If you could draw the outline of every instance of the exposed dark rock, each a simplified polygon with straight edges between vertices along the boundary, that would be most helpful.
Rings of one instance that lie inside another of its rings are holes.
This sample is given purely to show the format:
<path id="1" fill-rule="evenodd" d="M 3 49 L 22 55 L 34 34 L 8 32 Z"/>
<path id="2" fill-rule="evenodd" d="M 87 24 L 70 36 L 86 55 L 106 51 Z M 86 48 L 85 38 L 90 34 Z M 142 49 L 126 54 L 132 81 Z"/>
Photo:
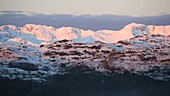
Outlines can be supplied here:
<path id="1" fill-rule="evenodd" d="M 95 49 L 101 49 L 102 46 L 98 45 L 100 46 L 92 46 L 88 48 Z"/>
<path id="2" fill-rule="evenodd" d="M 107 53 L 111 53 L 110 52 L 109 50 L 102 50 L 101 52 L 109 54 Z"/>
<path id="3" fill-rule="evenodd" d="M 45 52 L 43 55 L 47 56 L 58 55 L 63 56 L 70 55 L 68 53 L 62 52 L 50 51 Z"/>
<path id="4" fill-rule="evenodd" d="M 14 68 L 20 68 L 25 70 L 36 71 L 38 70 L 38 66 L 34 64 L 30 63 L 20 62 L 21 63 L 11 62 L 8 64 L 9 67 Z"/>
<path id="5" fill-rule="evenodd" d="M 63 43 L 71 41 L 69 40 L 66 39 L 58 41 L 59 43 Z"/>
<path id="6" fill-rule="evenodd" d="M 119 40 L 121 41 L 116 42 L 118 43 L 126 45 L 127 45 L 131 44 L 127 41 Z"/>
<path id="7" fill-rule="evenodd" d="M 64 49 L 69 49 L 73 47 L 71 44 L 68 44 L 64 46 Z"/>
<path id="8" fill-rule="evenodd" d="M 170 64 L 170 57 L 169 59 L 164 59 L 160 61 L 162 62 L 169 62 Z"/>
<path id="9" fill-rule="evenodd" d="M 56 45 L 54 46 L 56 47 L 60 47 L 62 46 L 58 44 Z"/>
<path id="10" fill-rule="evenodd" d="M 83 55 L 83 53 L 76 51 L 70 51 L 70 54 L 73 55 L 79 55 L 79 56 Z"/>
<path id="11" fill-rule="evenodd" d="M 55 49 L 53 46 L 49 46 L 48 49 L 50 49 L 55 50 Z"/>
<path id="12" fill-rule="evenodd" d="M 72 59 L 76 59 L 77 60 L 81 58 L 77 57 L 72 57 Z"/>
<path id="13" fill-rule="evenodd" d="M 40 49 L 42 47 L 44 47 L 44 45 L 40 45 Z"/>

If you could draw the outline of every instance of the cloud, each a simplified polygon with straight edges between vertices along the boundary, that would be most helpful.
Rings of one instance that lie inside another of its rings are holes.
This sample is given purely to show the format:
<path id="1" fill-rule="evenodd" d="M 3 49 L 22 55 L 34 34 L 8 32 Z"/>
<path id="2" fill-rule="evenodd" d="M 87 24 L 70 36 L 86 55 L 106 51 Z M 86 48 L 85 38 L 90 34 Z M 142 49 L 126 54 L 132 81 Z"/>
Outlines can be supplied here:
<path id="1" fill-rule="evenodd" d="M 126 25 L 133 22 L 140 23 L 148 25 L 170 25 L 170 14 L 156 16 L 138 17 L 124 16 L 105 14 L 107 15 L 96 15 L 98 16 L 84 15 L 77 16 L 66 14 L 51 14 L 51 15 L 35 13 L 30 12 L 14 11 L 1 11 L 0 14 L 0 26 L 10 24 L 18 26 L 24 26 L 24 25 L 29 23 L 45 25 L 49 25 L 57 28 L 65 26 L 75 27 L 77 28 L 95 30 L 99 30 L 106 29 L 117 30 L 121 29 Z"/>

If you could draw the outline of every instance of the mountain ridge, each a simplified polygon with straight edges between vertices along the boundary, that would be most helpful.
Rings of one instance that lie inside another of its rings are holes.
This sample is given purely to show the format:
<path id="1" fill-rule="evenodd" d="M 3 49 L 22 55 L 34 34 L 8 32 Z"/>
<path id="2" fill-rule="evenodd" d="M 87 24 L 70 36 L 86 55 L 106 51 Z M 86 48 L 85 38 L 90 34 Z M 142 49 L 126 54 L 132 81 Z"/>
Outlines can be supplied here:
<path id="1" fill-rule="evenodd" d="M 29 38 L 35 39 L 32 43 L 39 44 L 38 41 L 39 42 L 48 42 L 53 41 L 62 40 L 66 39 L 71 40 L 82 43 L 92 43 L 95 41 L 101 41 L 107 43 L 115 43 L 119 41 L 120 40 L 124 40 L 129 39 L 136 36 L 142 36 L 146 34 L 149 35 L 155 34 L 166 35 L 164 36 L 170 35 L 170 25 L 164 26 L 145 25 L 143 24 L 132 23 L 127 25 L 123 28 L 123 29 L 115 31 L 113 30 L 100 30 L 96 31 L 88 30 L 84 30 L 72 27 L 67 27 L 55 28 L 51 26 L 42 25 L 28 24 L 22 27 L 18 27 L 14 25 L 5 25 L 0 27 L 0 31 L 1 31 L 0 35 L 5 35 L 3 33 L 3 32 L 10 36 L 16 38 L 16 37 L 24 39 L 29 41 Z M 27 38 L 28 34 L 31 37 Z M 38 42 L 36 43 L 35 43 L 36 38 L 37 40 Z M 2 37 L 4 36 L 0 36 Z"/>

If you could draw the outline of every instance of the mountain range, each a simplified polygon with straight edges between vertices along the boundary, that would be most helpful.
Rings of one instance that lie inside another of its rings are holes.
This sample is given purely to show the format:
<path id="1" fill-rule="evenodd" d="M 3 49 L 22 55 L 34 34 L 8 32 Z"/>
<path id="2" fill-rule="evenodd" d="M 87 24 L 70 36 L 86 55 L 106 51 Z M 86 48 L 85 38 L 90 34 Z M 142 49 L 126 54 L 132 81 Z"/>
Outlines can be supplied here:
<path id="1" fill-rule="evenodd" d="M 166 26 L 159 26 L 131 23 L 126 26 L 120 30 L 100 30 L 96 31 L 77 29 L 79 28 L 67 27 L 55 28 L 51 26 L 42 25 L 28 24 L 22 27 L 18 27 L 14 25 L 5 25 L 0 27 L 0 73 L 2 77 L 15 78 L 19 78 L 27 80 L 44 80 L 44 78 L 50 75 L 59 74 L 64 74 L 67 69 L 74 67 L 81 66 L 85 66 L 94 70 L 102 72 L 114 72 L 121 73 L 128 72 L 143 75 L 143 74 L 152 78 L 162 80 L 170 80 L 170 64 L 170 25 Z"/>
<path id="2" fill-rule="evenodd" d="M 71 27 L 67 27 L 55 28 L 51 26 L 42 25 L 28 24 L 22 27 L 18 27 L 13 25 L 5 25 L 0 27 L 0 32 L 1 30 L 0 36 L 1 40 L 16 41 L 20 39 L 24 41 L 29 41 L 34 44 L 39 44 L 43 42 L 48 42 L 66 39 L 76 41 L 74 42 L 87 43 L 92 43 L 95 41 L 100 41 L 106 43 L 115 43 L 120 40 L 124 40 L 129 39 L 136 36 L 142 36 L 146 34 L 151 35 L 151 34 L 155 34 L 166 35 L 164 36 L 170 35 L 170 26 L 160 26 L 148 25 L 132 23 L 130 24 L 129 24 L 122 29 L 117 31 L 111 30 L 100 30 L 96 31 L 88 30 L 84 30 L 76 28 Z M 5 38 L 4 36 L 5 34 Z"/>

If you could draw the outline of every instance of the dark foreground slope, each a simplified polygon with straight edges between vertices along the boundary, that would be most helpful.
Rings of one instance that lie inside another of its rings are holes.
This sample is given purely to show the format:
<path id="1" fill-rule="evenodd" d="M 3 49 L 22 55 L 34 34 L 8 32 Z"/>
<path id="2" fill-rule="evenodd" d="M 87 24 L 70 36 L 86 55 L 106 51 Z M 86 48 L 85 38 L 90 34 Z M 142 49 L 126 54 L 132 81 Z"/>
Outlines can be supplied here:
<path id="1" fill-rule="evenodd" d="M 70 72 L 64 75 L 58 75 L 51 77 L 49 77 L 47 82 L 40 82 L 19 80 L 19 79 L 12 80 L 4 78 L 0 78 L 0 96 L 170 96 L 170 90 L 169 92 L 170 86 L 170 81 L 161 81 L 152 79 L 148 77 L 131 74 L 127 73 L 123 74 L 111 74 L 107 75 L 102 73 L 95 72 L 91 70 L 83 68 L 75 68 L 72 70 L 70 70 Z"/>

